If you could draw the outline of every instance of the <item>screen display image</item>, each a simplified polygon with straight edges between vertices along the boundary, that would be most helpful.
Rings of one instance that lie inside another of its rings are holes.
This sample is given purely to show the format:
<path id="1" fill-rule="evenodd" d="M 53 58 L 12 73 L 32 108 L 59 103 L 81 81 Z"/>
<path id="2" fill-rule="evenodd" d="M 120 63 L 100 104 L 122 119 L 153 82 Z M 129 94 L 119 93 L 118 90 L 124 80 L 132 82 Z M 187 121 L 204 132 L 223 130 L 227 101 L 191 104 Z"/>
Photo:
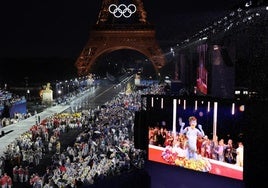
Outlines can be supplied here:
<path id="1" fill-rule="evenodd" d="M 166 100 L 160 97 L 148 97 L 147 101 L 144 122 L 148 130 L 148 160 L 152 161 L 185 168 L 197 171 L 209 173 L 236 179 L 243 180 L 244 144 L 244 129 L 245 125 L 244 114 L 247 106 L 241 102 L 234 102 L 230 100 L 222 100 L 220 101 L 200 98 L 194 99 L 183 99 L 175 98 Z"/>
<path id="2" fill-rule="evenodd" d="M 208 93 L 207 91 L 208 79 L 208 72 L 206 68 L 207 50 L 207 44 L 202 44 L 197 47 L 197 51 L 199 56 L 199 64 L 197 68 L 197 74 L 196 87 L 197 91 L 205 95 L 209 94 Z"/>

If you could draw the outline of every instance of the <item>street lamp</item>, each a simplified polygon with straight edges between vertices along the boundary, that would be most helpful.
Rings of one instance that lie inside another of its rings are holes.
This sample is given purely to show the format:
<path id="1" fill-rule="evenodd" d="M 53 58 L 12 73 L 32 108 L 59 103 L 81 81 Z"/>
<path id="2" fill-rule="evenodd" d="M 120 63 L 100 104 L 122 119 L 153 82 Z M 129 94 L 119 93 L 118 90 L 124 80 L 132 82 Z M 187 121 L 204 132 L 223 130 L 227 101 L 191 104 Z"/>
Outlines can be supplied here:
<path id="1" fill-rule="evenodd" d="M 26 92 L 27 94 L 27 98 L 29 101 L 30 95 L 30 90 L 28 88 Z"/>

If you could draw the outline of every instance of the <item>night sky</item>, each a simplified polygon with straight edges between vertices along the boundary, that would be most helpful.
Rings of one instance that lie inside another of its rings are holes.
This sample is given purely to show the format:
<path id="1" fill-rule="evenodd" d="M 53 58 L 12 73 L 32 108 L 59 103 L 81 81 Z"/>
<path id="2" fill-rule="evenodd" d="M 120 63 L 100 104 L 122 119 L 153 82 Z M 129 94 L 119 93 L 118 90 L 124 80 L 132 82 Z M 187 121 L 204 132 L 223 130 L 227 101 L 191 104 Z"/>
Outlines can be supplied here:
<path id="1" fill-rule="evenodd" d="M 76 1 L 72 0 L 13 0 L 7 1 L 1 1 L 0 10 L 0 21 L 1 25 L 0 34 L 0 62 L 2 67 L 0 73 L 0 81 L 7 80 L 7 76 L 13 75 L 18 77 L 23 78 L 32 74 L 28 69 L 36 67 L 33 71 L 38 75 L 38 71 L 57 70 L 53 73 L 58 76 L 62 76 L 61 71 L 62 65 L 55 63 L 53 65 L 43 62 L 42 66 L 32 66 L 27 59 L 23 61 L 24 66 L 12 66 L 12 60 L 6 61 L 4 58 L 64 58 L 69 59 L 68 63 L 71 74 L 75 71 L 74 64 L 88 40 L 91 28 L 96 23 L 101 6 L 102 0 L 82 0 Z M 194 34 L 207 25 L 228 13 L 243 2 L 243 0 L 206 0 L 200 1 L 188 0 L 184 2 L 176 0 L 167 0 L 163 1 L 157 0 L 143 0 L 144 8 L 147 13 L 147 21 L 155 26 L 156 30 L 156 37 L 160 45 L 174 44 L 174 41 L 183 41 L 190 34 Z M 124 0 L 122 3 L 130 1 Z M 7 62 L 9 67 L 6 66 Z"/>
<path id="2" fill-rule="evenodd" d="M 87 41 L 91 27 L 96 23 L 98 14 L 101 6 L 101 0 L 82 0 L 76 1 L 72 0 L 49 0 L 43 1 L 29 0 L 23 1 L 19 0 L 1 1 L 1 9 L 0 52 L 0 57 L 67 57 L 76 58 L 80 53 Z M 188 0 L 184 2 L 176 0 L 157 1 L 155 0 L 143 0 L 144 4 L 144 8 L 147 13 L 147 21 L 156 26 L 157 37 L 159 41 L 171 40 L 172 37 L 181 38 L 190 32 L 194 33 L 198 28 L 202 28 L 207 24 L 219 17 L 226 11 L 230 11 L 233 7 L 241 2 L 241 0 L 222 0 L 218 1 L 206 0 L 200 1 Z"/>

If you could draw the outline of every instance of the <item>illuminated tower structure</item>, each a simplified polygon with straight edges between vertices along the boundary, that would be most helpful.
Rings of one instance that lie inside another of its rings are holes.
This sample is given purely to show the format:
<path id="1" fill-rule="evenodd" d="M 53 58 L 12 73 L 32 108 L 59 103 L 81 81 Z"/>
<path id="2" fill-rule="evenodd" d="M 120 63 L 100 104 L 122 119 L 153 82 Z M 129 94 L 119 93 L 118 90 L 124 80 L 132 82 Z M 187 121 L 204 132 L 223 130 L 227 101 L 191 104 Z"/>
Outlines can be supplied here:
<path id="1" fill-rule="evenodd" d="M 160 70 L 165 64 L 164 56 L 155 37 L 155 31 L 153 25 L 147 21 L 147 14 L 144 8 L 142 0 L 132 0 L 129 4 L 118 0 L 103 0 L 96 24 L 91 31 L 89 39 L 87 43 L 75 63 L 79 76 L 84 76 L 89 74 L 92 66 L 98 57 L 113 52 L 113 51 L 125 49 L 137 51 L 147 57 L 153 65 L 154 68 L 158 74 Z"/>

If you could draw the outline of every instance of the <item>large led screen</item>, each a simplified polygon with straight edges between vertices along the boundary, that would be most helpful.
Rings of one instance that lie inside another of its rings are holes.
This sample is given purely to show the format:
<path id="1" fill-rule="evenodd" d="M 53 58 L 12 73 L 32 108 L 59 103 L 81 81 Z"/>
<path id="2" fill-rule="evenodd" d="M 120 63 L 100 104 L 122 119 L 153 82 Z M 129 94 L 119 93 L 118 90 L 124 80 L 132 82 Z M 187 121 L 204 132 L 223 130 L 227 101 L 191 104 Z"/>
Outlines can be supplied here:
<path id="1" fill-rule="evenodd" d="M 163 98 L 159 97 L 148 97 L 146 106 L 144 123 L 148 129 L 148 160 L 189 169 L 202 172 L 214 174 L 236 179 L 243 180 L 244 154 L 244 130 L 245 126 L 244 113 L 246 109 L 246 105 L 239 101 L 198 98 L 194 98 L 188 99 L 184 98 Z"/>

